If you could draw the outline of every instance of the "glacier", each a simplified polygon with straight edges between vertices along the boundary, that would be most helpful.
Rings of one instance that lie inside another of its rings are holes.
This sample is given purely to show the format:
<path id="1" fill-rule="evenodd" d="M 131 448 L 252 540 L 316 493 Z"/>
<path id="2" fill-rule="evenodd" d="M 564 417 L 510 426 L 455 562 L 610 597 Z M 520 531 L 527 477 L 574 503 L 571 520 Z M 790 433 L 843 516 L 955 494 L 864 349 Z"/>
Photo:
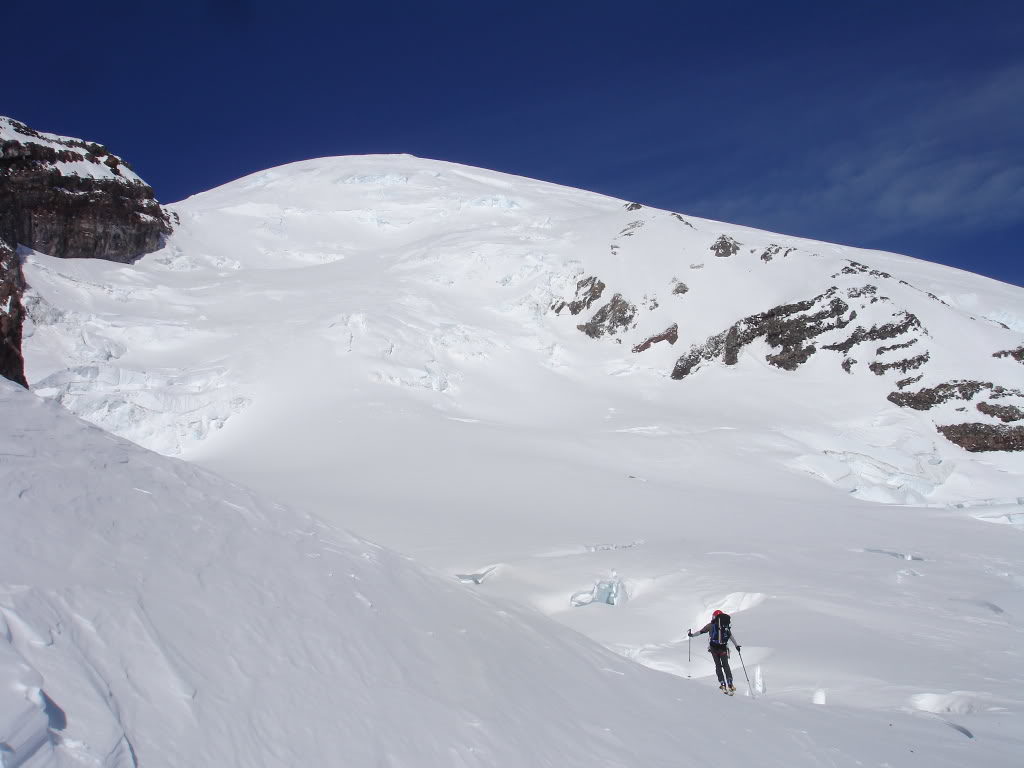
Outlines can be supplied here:
<path id="1" fill-rule="evenodd" d="M 130 266 L 23 252 L 29 295 L 24 358 L 34 395 L 3 389 L 8 429 L 3 506 L 16 559 L 4 561 L 4 614 L 13 655 L 11 722 L 27 722 L 37 756 L 105 765 L 549 765 L 718 765 L 1016 764 L 1022 751 L 1024 573 L 1019 566 L 1024 453 L 965 451 L 935 427 L 985 418 L 978 403 L 1022 405 L 1024 367 L 997 352 L 1020 347 L 1023 289 L 914 259 L 738 227 L 491 171 L 397 155 L 316 159 L 260 172 L 169 206 L 180 222 L 162 249 Z M 717 607 L 732 612 L 749 671 L 764 698 L 717 695 L 709 655 L 685 636 Z M 922 411 L 889 397 L 965 379 L 993 385 Z M 573 608 L 572 595 L 613 571 L 625 599 Z M 33 691 L 44 692 L 67 716 L 66 728 L 54 729 Z M 781 354 L 772 323 L 781 317 L 803 345 Z M 678 380 L 672 375 L 683 358 L 700 361 Z"/>

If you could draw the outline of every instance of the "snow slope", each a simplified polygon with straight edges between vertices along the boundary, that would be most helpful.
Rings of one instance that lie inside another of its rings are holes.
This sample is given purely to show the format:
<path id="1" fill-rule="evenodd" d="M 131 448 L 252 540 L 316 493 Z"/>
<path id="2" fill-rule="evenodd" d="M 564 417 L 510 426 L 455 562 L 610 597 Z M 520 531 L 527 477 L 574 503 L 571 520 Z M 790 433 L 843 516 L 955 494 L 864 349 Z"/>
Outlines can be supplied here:
<path id="1" fill-rule="evenodd" d="M 987 396 L 985 390 L 969 404 L 955 398 L 926 413 L 892 408 L 887 396 L 969 378 L 1008 390 L 992 403 L 1024 408 L 1024 370 L 1012 357 L 993 357 L 1024 343 L 1024 301 L 1021 289 L 905 257 L 808 241 L 680 216 L 530 180 L 403 156 L 317 159 L 267 171 L 197 196 L 173 208 L 183 222 L 164 249 L 136 268 L 28 259 L 35 297 L 28 300 L 38 334 L 25 345 L 33 387 L 97 423 L 165 453 L 179 454 L 258 400 L 263 409 L 288 381 L 349 375 L 409 391 L 441 393 L 436 404 L 477 417 L 506 406 L 517 391 L 585 385 L 590 390 L 613 390 L 675 410 L 683 398 L 733 417 L 753 398 L 751 419 L 779 400 L 776 424 L 807 447 L 799 468 L 873 500 L 922 503 L 974 500 L 979 480 L 999 487 L 1003 471 L 1021 474 L 1020 457 L 992 454 L 977 463 L 936 435 L 934 426 L 966 421 L 1001 423 L 972 407 Z M 821 349 L 792 377 L 765 364 L 762 337 L 740 350 L 742 364 L 730 368 L 699 360 L 685 382 L 665 382 L 687 352 L 755 312 L 829 296 L 847 308 L 834 319 L 844 324 L 811 340 Z M 597 327 L 591 340 L 576 329 L 615 292 L 636 313 L 630 328 Z M 589 275 L 607 285 L 604 295 L 579 314 L 555 311 Z M 512 423 L 549 419 L 548 409 L 565 410 L 560 393 L 544 391 L 542 403 L 503 418 Z M 877 341 L 857 341 L 854 329 L 896 325 L 910 319 L 909 329 Z M 936 457 L 971 469 L 971 492 L 958 488 L 959 474 L 920 465 Z M 661 342 L 638 354 L 630 350 L 675 325 L 679 343 Z M 826 400 L 808 420 L 808 400 Z M 743 393 L 720 392 L 740 378 Z M 826 436 L 807 431 L 825 418 Z M 876 429 L 878 418 L 895 423 L 895 430 Z"/>
<path id="2" fill-rule="evenodd" d="M 951 766 L 979 756 L 1000 765 L 1001 749 L 1020 748 L 1020 736 L 1004 733 L 977 744 L 936 720 L 901 714 L 866 716 L 799 705 L 713 697 L 686 681 L 646 670 L 527 610 L 493 603 L 376 545 L 258 497 L 199 468 L 150 453 L 82 422 L 6 382 L 0 382 L 0 408 L 6 427 L 0 445 L 0 493 L 5 556 L 0 564 L 0 682 L 0 731 L 3 765 L 218 766 L 382 765 L 395 766 L 665 766 L 682 764 L 761 765 L 854 765 L 914 752 L 930 764 Z"/>
<path id="3" fill-rule="evenodd" d="M 1017 764 L 1022 718 L 1024 575 L 1020 568 L 1024 453 L 969 453 L 938 434 L 936 425 L 997 420 L 976 410 L 977 403 L 1023 405 L 1024 369 L 1012 356 L 992 357 L 1024 343 L 1024 290 L 905 257 L 807 241 L 659 211 L 541 182 L 405 156 L 315 159 L 258 173 L 172 206 L 182 222 L 163 250 L 129 266 L 25 254 L 31 324 L 24 347 L 33 389 L 118 435 L 213 470 L 312 515 L 321 525 L 357 531 L 441 573 L 453 588 L 513 616 L 512 625 L 590 645 L 556 627 L 564 624 L 639 665 L 599 664 L 638 676 L 642 665 L 664 672 L 601 701 L 581 693 L 596 709 L 560 718 L 561 743 L 575 745 L 592 712 L 625 711 L 625 695 L 652 696 L 652 709 L 668 710 L 661 686 L 693 711 L 693 732 L 646 714 L 644 766 L 714 748 L 749 727 L 765 744 L 790 733 L 787 749 L 760 748 L 755 765 L 774 759 L 857 759 L 901 765 L 912 748 L 899 729 L 917 727 L 950 764 Z M 802 302 L 837 326 L 812 337 L 817 350 L 790 372 L 769 362 L 779 350 L 759 335 L 739 349 L 734 365 L 711 353 L 708 341 L 759 313 Z M 768 694 L 763 701 L 724 700 L 714 689 L 712 665 L 699 642 L 688 653 L 684 630 L 704 624 L 715 606 L 733 612 L 749 673 Z M 897 406 L 888 396 L 967 379 L 1000 386 L 923 411 Z M 598 582 L 617 585 L 618 604 L 571 605 Z M 501 711 L 514 722 L 547 697 L 524 694 Z M 752 707 L 751 724 L 721 721 L 721 702 Z M 845 345 L 855 331 L 902 325 L 891 337 Z M 675 325 L 679 339 L 632 350 Z M 697 364 L 680 381 L 671 377 L 691 352 Z M 546 764 L 491 755 L 479 764 Z M 565 703 L 530 714 L 554 721 Z M 496 682 L 478 700 L 505 700 Z M 591 276 L 606 288 L 587 304 Z M 592 683 L 564 682 L 557 689 L 589 691 Z"/>

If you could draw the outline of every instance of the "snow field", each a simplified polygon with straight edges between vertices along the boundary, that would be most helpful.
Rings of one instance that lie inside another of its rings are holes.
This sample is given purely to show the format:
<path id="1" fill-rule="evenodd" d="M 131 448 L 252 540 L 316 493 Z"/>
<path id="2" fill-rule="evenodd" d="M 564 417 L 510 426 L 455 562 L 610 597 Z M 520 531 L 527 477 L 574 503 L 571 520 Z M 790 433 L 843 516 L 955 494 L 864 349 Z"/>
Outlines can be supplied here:
<path id="1" fill-rule="evenodd" d="M 257 497 L 200 469 L 153 454 L 99 431 L 1 381 L 0 407 L 8 427 L 0 444 L 4 539 L 10 550 L 0 565 L 0 608 L 7 628 L 0 655 L 6 765 L 198 765 L 283 766 L 330 764 L 413 766 L 569 765 L 676 766 L 682 753 L 696 765 L 727 756 L 726 764 L 795 765 L 851 765 L 915 751 L 936 765 L 956 765 L 965 757 L 967 738 L 914 716 L 815 712 L 809 704 L 726 700 L 676 677 L 656 674 L 510 602 L 500 606 L 381 547 Z M 885 733 L 884 747 L 863 736 Z M 998 757 L 994 738 L 981 750 Z"/>
<path id="2" fill-rule="evenodd" d="M 175 205 L 183 222 L 164 249 L 131 268 L 99 263 L 63 263 L 32 253 L 25 269 L 40 306 L 25 350 L 32 386 L 107 429 L 255 488 L 228 494 L 201 470 L 187 468 L 188 508 L 225 514 L 215 579 L 234 599 L 196 582 L 192 556 L 151 567 L 173 569 L 211 627 L 186 648 L 218 644 L 221 614 L 244 628 L 228 632 L 238 665 L 211 654 L 183 686 L 168 672 L 160 690 L 180 688 L 180 754 L 201 764 L 296 765 L 341 752 L 355 765 L 676 765 L 680 754 L 717 765 L 744 764 L 899 764 L 925 756 L 938 765 L 1015 765 L 1021 752 L 1021 578 L 1019 562 L 1020 454 L 968 454 L 936 433 L 934 424 L 967 419 L 953 402 L 932 413 L 900 409 L 885 400 L 902 374 L 873 375 L 866 367 L 881 343 L 862 344 L 851 374 L 840 368 L 842 354 L 821 350 L 795 373 L 769 366 L 763 340 L 744 348 L 735 367 L 713 360 L 682 382 L 667 378 L 677 357 L 746 315 L 874 280 L 889 301 L 857 305 L 864 326 L 889 322 L 901 306 L 915 312 L 925 329 L 914 343 L 932 355 L 919 387 L 969 374 L 1021 387 L 1024 368 L 990 353 L 1021 344 L 1020 332 L 975 317 L 1019 312 L 1020 290 L 903 257 L 822 244 L 646 209 L 627 211 L 623 202 L 518 178 L 402 156 L 316 160 L 262 172 Z M 766 698 L 754 702 L 718 696 L 702 639 L 687 652 L 686 629 L 702 626 L 715 607 L 733 612 L 748 671 Z M 594 340 L 576 328 L 616 292 L 638 306 L 637 327 Z M 105 743 L 164 738 L 129 685 Z M 104 642 L 133 658 L 165 655 L 133 623 L 123 623 Z M 608 284 L 602 298 L 579 316 L 550 311 L 590 275 Z M 348 528 L 409 556 L 432 575 L 390 553 L 372 567 Z M 569 602 L 604 580 L 622 587 L 616 604 Z M 674 323 L 681 338 L 634 355 L 631 347 Z M 376 633 L 337 643 L 383 606 L 390 606 Z M 344 571 L 385 587 L 334 594 Z M 892 273 L 891 278 L 841 274 L 851 259 Z M 723 235 L 741 244 L 737 254 L 720 259 L 709 248 Z M 214 501 L 224 495 L 254 515 L 270 546 L 239 511 Z M 189 611 L 180 607 L 152 633 L 162 639 Z M 269 610 L 294 626 L 280 637 L 262 615 Z M 261 497 L 313 515 L 300 523 Z M 176 604 L 177 592 L 160 591 L 145 602 Z M 178 495 L 178 481 L 161 490 L 138 480 L 152 494 Z M 983 514 L 1012 525 L 983 526 Z"/>

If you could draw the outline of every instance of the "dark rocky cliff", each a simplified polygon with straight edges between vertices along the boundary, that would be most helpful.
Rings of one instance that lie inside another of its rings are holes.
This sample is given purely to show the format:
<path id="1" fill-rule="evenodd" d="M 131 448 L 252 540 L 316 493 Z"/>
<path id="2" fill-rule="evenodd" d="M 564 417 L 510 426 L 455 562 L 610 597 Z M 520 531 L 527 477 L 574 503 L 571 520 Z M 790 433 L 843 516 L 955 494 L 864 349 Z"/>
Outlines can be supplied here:
<path id="1" fill-rule="evenodd" d="M 0 238 L 0 375 L 27 387 L 24 374 L 21 350 L 23 312 L 20 299 L 24 286 L 20 265 L 14 248 Z"/>
<path id="2" fill-rule="evenodd" d="M 143 182 L 123 160 L 96 143 L 38 132 L 11 118 L 0 117 L 0 375 L 25 385 L 20 339 L 23 316 L 20 298 L 25 285 L 16 253 L 19 244 L 58 258 L 96 258 L 127 263 L 159 247 L 163 237 L 171 231 L 170 220 L 154 197 L 153 189 Z"/>

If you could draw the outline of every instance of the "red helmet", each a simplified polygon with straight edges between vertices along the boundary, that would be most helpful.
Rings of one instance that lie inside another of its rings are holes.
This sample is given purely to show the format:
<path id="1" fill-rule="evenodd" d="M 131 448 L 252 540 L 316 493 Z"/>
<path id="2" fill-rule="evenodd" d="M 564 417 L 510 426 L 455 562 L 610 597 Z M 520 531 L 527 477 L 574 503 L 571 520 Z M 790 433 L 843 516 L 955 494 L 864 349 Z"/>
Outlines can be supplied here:
<path id="1" fill-rule="evenodd" d="M 718 616 L 722 614 L 722 611 L 720 610 L 715 610 L 712 615 L 713 618 Z"/>

